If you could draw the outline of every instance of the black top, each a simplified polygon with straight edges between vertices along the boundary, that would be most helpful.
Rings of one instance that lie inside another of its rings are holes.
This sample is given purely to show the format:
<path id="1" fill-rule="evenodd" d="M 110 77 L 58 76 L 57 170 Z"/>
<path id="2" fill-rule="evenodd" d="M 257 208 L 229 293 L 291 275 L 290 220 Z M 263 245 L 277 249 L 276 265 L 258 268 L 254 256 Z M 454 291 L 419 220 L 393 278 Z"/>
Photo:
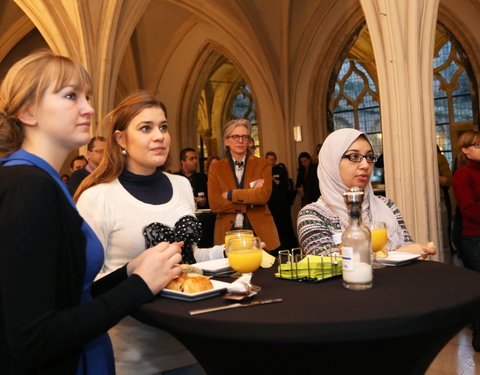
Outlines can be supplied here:
<path id="1" fill-rule="evenodd" d="M 304 195 L 302 199 L 302 206 L 314 202 L 319 198 L 320 194 L 319 182 L 317 174 L 317 164 L 311 163 L 308 169 L 306 175 L 303 167 L 299 169 L 295 186 L 296 188 L 303 187 Z"/>
<path id="2" fill-rule="evenodd" d="M 290 206 L 288 194 L 289 194 L 289 190 L 288 177 L 287 171 L 283 168 L 276 165 L 272 167 L 272 193 L 268 202 L 270 210 L 276 205 L 286 205 Z M 275 182 L 276 179 L 279 183 Z"/>
<path id="3" fill-rule="evenodd" d="M 166 175 L 159 169 L 154 174 L 145 176 L 135 174 L 125 169 L 119 177 L 119 181 L 124 188 L 133 196 L 137 199 L 145 203 L 157 205 L 166 203 L 171 200 L 173 193 L 172 184 Z"/>
<path id="4" fill-rule="evenodd" d="M 9 166 L 0 168 L 0 367 L 2 374 L 43 375 L 62 375 L 75 374 L 81 346 L 109 329 L 121 319 L 135 310 L 142 304 L 151 300 L 153 295 L 142 279 L 136 275 L 127 278 L 125 266 L 93 284 L 92 294 L 97 295 L 91 302 L 79 304 L 85 268 L 85 239 L 81 228 L 83 220 L 67 199 L 59 186 L 48 173 L 36 167 L 28 166 Z"/>

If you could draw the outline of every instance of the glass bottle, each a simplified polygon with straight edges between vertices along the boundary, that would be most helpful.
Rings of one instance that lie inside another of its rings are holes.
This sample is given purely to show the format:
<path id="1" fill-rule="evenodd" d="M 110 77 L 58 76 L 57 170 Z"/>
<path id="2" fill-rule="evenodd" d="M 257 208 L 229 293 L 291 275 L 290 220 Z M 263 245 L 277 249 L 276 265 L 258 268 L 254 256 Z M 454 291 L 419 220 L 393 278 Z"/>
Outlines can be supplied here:
<path id="1" fill-rule="evenodd" d="M 373 277 L 371 259 L 371 238 L 369 229 L 362 222 L 361 213 L 364 194 L 363 190 L 356 187 L 349 189 L 343 194 L 350 218 L 350 226 L 344 232 L 342 236 L 343 281 L 343 284 L 346 288 L 354 290 L 364 290 L 372 287 L 372 281 Z"/>

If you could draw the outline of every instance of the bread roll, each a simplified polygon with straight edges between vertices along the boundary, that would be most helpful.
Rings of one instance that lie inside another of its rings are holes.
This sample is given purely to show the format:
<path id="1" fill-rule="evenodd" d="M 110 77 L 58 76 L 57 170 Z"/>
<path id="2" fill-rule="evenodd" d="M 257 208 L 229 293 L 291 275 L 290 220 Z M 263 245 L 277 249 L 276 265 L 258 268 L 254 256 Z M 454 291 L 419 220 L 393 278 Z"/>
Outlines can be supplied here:
<path id="1" fill-rule="evenodd" d="M 208 277 L 199 274 L 193 273 L 187 273 L 183 272 L 180 276 L 170 281 L 165 287 L 165 289 L 168 289 L 191 294 L 201 292 L 208 290 L 213 289 L 213 285 Z"/>
<path id="2" fill-rule="evenodd" d="M 201 275 L 192 276 L 195 274 L 189 274 L 186 278 L 183 287 L 183 292 L 188 293 L 195 293 L 213 289 L 213 286 L 209 278 Z"/>
<path id="3" fill-rule="evenodd" d="M 182 292 L 182 287 L 186 277 L 186 274 L 181 273 L 180 276 L 177 277 L 171 280 L 165 287 L 165 289 L 168 289 L 176 291 Z"/>

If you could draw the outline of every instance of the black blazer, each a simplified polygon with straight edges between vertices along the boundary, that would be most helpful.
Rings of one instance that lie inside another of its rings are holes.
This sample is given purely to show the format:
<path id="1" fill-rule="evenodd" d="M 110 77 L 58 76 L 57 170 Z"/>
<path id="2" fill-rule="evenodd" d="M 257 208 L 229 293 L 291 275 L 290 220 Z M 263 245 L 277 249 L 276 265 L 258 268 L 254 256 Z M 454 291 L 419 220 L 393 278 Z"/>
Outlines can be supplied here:
<path id="1" fill-rule="evenodd" d="M 193 193 L 194 193 L 194 197 L 198 197 L 198 192 L 203 192 L 206 199 L 206 205 L 201 207 L 203 209 L 209 208 L 208 197 L 208 183 L 207 185 L 208 178 L 206 174 L 202 173 L 194 172 L 190 179 L 184 175 L 182 169 L 174 173 L 183 176 L 188 179 L 192 187 Z"/>
<path id="2" fill-rule="evenodd" d="M 67 199 L 61 189 L 52 177 L 40 168 L 24 165 L 0 167 L 0 373 L 5 374 L 15 374 L 62 375 L 75 374 L 82 345 L 105 332 L 125 316 L 134 311 L 142 304 L 151 300 L 154 296 L 141 278 L 135 274 L 127 279 L 126 266 L 94 283 L 92 293 L 99 295 L 89 303 L 79 304 L 85 267 L 85 240 L 81 227 L 83 220 Z"/>

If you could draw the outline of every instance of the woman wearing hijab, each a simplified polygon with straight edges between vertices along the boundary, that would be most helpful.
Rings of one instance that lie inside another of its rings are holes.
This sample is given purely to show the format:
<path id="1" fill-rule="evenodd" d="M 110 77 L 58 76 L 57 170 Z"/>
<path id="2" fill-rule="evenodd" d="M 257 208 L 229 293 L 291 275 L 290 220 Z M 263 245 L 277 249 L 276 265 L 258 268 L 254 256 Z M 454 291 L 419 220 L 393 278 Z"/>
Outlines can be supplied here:
<path id="1" fill-rule="evenodd" d="M 298 172 L 295 187 L 301 198 L 301 206 L 303 207 L 308 204 L 314 202 L 318 199 L 320 195 L 320 191 L 318 185 L 319 182 L 316 174 L 317 168 L 317 164 L 314 163 L 311 156 L 308 152 L 301 152 L 298 157 Z"/>
<path id="2" fill-rule="evenodd" d="M 434 254 L 435 250 L 418 243 L 414 243 L 406 227 L 398 207 L 390 200 L 384 197 L 374 195 L 370 181 L 373 165 L 377 159 L 367 135 L 360 131 L 353 129 L 340 129 L 330 134 L 326 139 L 319 153 L 318 174 L 321 196 L 317 201 L 306 206 L 299 212 L 297 226 L 300 244 L 306 253 L 314 254 L 329 253 L 329 249 L 336 248 L 341 241 L 341 234 L 349 224 L 349 216 L 343 197 L 343 192 L 349 188 L 356 187 L 364 189 L 365 196 L 362 208 L 362 217 L 364 221 L 373 222 L 385 222 L 388 230 L 388 249 L 421 254 Z"/>

